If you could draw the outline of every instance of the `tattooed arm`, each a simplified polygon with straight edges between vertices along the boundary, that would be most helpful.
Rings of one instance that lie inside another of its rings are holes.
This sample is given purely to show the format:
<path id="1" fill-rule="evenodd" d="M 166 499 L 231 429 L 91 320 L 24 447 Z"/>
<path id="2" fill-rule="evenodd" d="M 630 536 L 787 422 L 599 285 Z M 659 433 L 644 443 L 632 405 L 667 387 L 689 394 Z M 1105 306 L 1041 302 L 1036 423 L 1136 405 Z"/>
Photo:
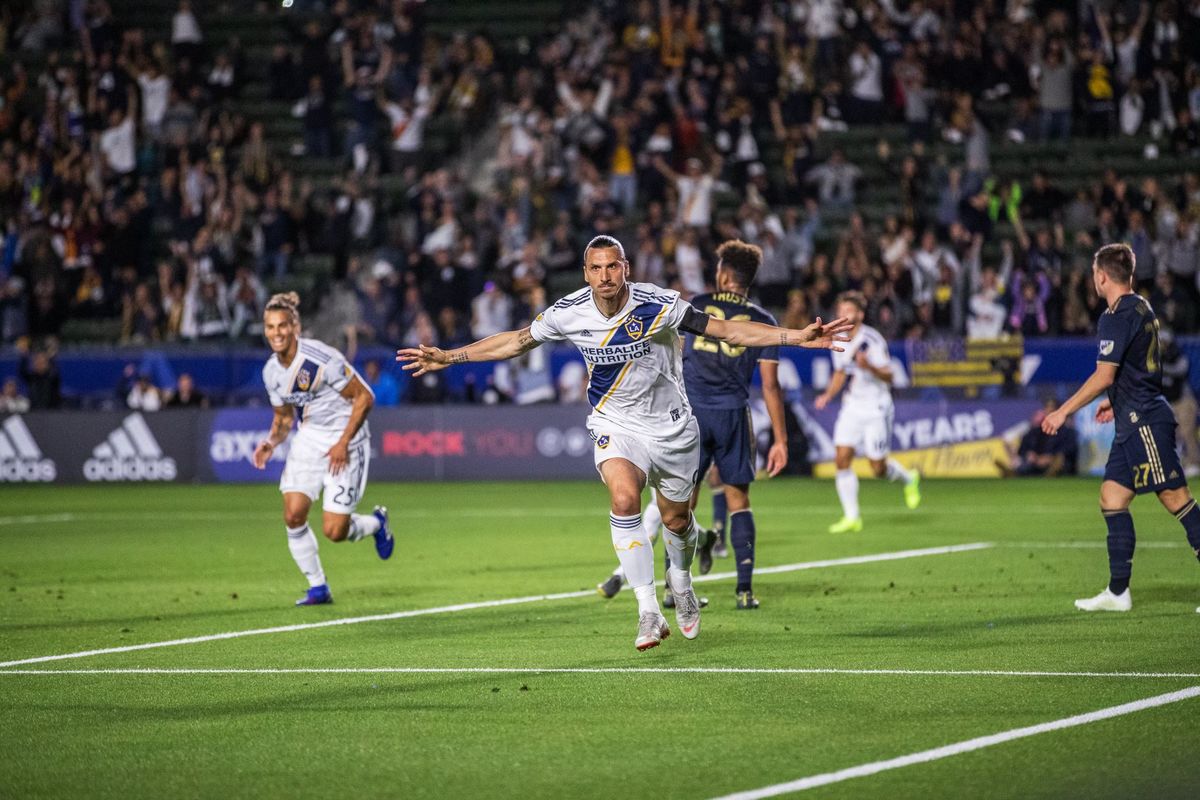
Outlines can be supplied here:
<path id="1" fill-rule="evenodd" d="M 472 362 L 507 360 L 522 355 L 537 347 L 540 343 L 534 339 L 529 327 L 516 331 L 510 331 L 496 334 L 458 349 L 447 351 L 440 348 L 421 345 L 417 348 L 398 349 L 396 360 L 404 363 L 403 370 L 413 371 L 414 377 L 442 369 L 450 365 Z"/>
<path id="2" fill-rule="evenodd" d="M 707 338 L 721 340 L 736 346 L 762 347 L 776 345 L 783 347 L 791 346 L 837 350 L 841 350 L 840 343 L 848 340 L 846 334 L 853 326 L 845 317 L 823 324 L 820 318 L 804 329 L 792 330 L 757 322 L 711 318 L 702 334 Z"/>
<path id="3" fill-rule="evenodd" d="M 288 438 L 293 427 L 295 412 L 294 407 L 289 405 L 274 407 L 274 417 L 267 437 L 258 444 L 252 456 L 252 462 L 257 469 L 264 469 L 274 449 Z"/>

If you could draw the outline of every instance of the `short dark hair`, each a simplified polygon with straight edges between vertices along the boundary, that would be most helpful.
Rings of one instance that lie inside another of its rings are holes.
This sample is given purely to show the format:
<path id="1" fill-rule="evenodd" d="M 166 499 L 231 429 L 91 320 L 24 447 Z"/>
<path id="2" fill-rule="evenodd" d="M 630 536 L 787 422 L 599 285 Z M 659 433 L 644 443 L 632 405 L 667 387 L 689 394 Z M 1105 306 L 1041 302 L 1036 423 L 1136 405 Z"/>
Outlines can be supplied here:
<path id="1" fill-rule="evenodd" d="M 595 237 L 589 242 L 585 248 L 584 257 L 586 262 L 587 252 L 592 249 L 617 249 L 622 260 L 626 258 L 624 249 L 620 242 L 614 237 L 602 234 Z"/>
<path id="2" fill-rule="evenodd" d="M 1115 243 L 1101 247 L 1094 255 L 1094 265 L 1118 283 L 1125 284 L 1131 283 L 1135 268 L 1136 261 L 1134 253 L 1129 245 L 1122 243 Z"/>
<path id="3" fill-rule="evenodd" d="M 841 292 L 837 299 L 837 303 L 848 303 L 857 307 L 859 311 L 865 313 L 867 310 L 867 302 L 863 293 L 855 290 Z"/>
<path id="4" fill-rule="evenodd" d="M 763 253 L 760 247 L 737 239 L 724 242 L 717 248 L 716 252 L 718 263 L 731 273 L 737 285 L 743 288 L 748 288 L 753 282 L 763 259 Z"/>

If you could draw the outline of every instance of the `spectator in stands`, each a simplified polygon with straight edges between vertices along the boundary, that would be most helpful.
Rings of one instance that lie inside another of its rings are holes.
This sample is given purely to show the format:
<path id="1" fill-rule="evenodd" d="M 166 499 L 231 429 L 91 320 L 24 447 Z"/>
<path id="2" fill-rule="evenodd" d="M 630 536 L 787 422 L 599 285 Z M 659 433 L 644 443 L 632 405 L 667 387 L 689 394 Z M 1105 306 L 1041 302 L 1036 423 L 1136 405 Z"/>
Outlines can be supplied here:
<path id="1" fill-rule="evenodd" d="M 171 33 L 171 42 L 176 60 L 186 59 L 192 63 L 196 63 L 201 59 L 203 48 L 203 33 L 196 17 L 192 9 L 190 0 L 179 0 L 177 11 L 172 18 Z"/>
<path id="2" fill-rule="evenodd" d="M 195 388 L 194 380 L 190 373 L 185 372 L 178 376 L 175 389 L 169 393 L 165 404 L 166 408 L 206 408 L 210 405 L 206 395 Z"/>
<path id="3" fill-rule="evenodd" d="M 683 174 L 677 173 L 667 165 L 666 161 L 660 157 L 654 160 L 655 166 L 674 186 L 676 197 L 677 221 L 680 225 L 706 229 L 712 224 L 712 201 L 715 184 L 723 165 L 723 160 L 720 155 L 715 155 L 709 171 L 705 174 L 702 160 L 698 158 L 689 158 Z"/>
<path id="4" fill-rule="evenodd" d="M 28 339 L 19 339 L 16 344 L 17 350 L 21 357 L 17 373 L 25 385 L 28 394 L 31 410 L 57 409 L 62 405 L 61 378 L 58 367 L 54 359 L 55 349 L 31 351 Z"/>
<path id="5" fill-rule="evenodd" d="M 1053 139 L 1065 141 L 1070 137 L 1072 120 L 1073 90 L 1072 59 L 1062 40 L 1056 38 L 1049 42 L 1043 59 L 1037 66 L 1036 82 L 1041 113 L 1040 137 L 1043 142 Z"/>
<path id="6" fill-rule="evenodd" d="M 133 410 L 152 412 L 160 410 L 163 406 L 163 397 L 158 387 L 154 385 L 149 374 L 143 372 L 137 374 L 124 398 L 126 407 Z M 125 368 L 127 377 L 134 365 L 130 365 Z"/>
<path id="7" fill-rule="evenodd" d="M 376 359 L 370 359 L 364 366 L 364 376 L 369 387 L 374 395 L 374 403 L 376 407 L 393 406 L 399 404 L 399 385 L 392 372 L 381 370 L 380 362 Z"/>
<path id="8" fill-rule="evenodd" d="M 1022 437 L 1015 453 L 1010 451 L 1008 464 L 999 460 L 996 465 L 1003 477 L 1053 477 L 1075 474 L 1078 454 L 1078 434 L 1070 422 L 1053 437 L 1042 432 L 1041 424 L 1047 412 L 1053 409 L 1053 404 L 1048 403 L 1046 407 L 1035 412 L 1030 421 L 1030 427 Z"/>
<path id="9" fill-rule="evenodd" d="M 847 208 L 854 205 L 856 197 L 856 185 L 864 173 L 859 167 L 847 161 L 844 152 L 839 148 L 835 148 L 828 161 L 812 168 L 805 177 L 806 183 L 817 186 L 818 197 L 821 203 L 833 207 Z"/>
<path id="10" fill-rule="evenodd" d="M 30 410 L 30 399 L 21 393 L 17 380 L 11 377 L 5 380 L 3 386 L 0 390 L 0 413 L 9 414 L 25 413 Z"/>

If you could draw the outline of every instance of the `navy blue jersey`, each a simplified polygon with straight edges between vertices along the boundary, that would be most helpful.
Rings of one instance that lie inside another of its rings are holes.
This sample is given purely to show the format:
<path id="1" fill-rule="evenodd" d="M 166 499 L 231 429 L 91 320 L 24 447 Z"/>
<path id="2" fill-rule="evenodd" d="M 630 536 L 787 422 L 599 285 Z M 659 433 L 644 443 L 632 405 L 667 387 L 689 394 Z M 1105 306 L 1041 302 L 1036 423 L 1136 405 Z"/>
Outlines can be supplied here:
<path id="1" fill-rule="evenodd" d="M 778 361 L 778 347 L 736 347 L 729 344 L 688 333 L 684 345 L 683 360 L 685 386 L 690 404 L 698 408 L 721 409 L 736 409 L 745 407 L 749 398 L 749 389 L 757 362 L 761 360 Z M 773 325 L 777 322 L 767 311 L 752 303 L 744 296 L 730 292 L 697 295 L 690 301 L 695 308 L 716 319 L 758 322 Z"/>
<path id="2" fill-rule="evenodd" d="M 1173 413 L 1162 392 L 1162 369 L 1158 334 L 1159 324 L 1149 303 L 1139 295 L 1129 294 L 1120 298 L 1114 308 L 1107 310 L 1101 315 L 1098 325 L 1099 345 L 1098 362 L 1117 366 L 1116 378 L 1107 393 L 1114 412 L 1117 441 L 1123 441 L 1143 426 L 1155 424 L 1175 425 Z"/>

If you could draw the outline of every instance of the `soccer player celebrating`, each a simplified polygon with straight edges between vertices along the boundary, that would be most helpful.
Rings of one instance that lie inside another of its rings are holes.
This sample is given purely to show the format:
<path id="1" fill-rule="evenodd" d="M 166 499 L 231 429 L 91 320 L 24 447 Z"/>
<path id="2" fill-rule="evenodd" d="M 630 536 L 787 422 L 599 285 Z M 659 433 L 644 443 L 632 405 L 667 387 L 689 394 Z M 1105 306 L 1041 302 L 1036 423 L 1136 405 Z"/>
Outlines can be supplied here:
<path id="1" fill-rule="evenodd" d="M 695 638 L 700 632 L 700 609 L 689 574 L 700 531 L 688 505 L 698 478 L 700 436 L 684 389 L 678 330 L 737 347 L 799 346 L 836 349 L 849 325 L 844 319 L 823 325 L 820 320 L 802 330 L 789 330 L 756 322 L 723 320 L 698 311 L 674 292 L 649 284 L 628 282 L 629 265 L 621 243 L 609 236 L 596 236 L 585 249 L 583 275 L 588 286 L 561 299 L 537 317 L 529 328 L 497 334 L 452 351 L 428 346 L 398 350 L 397 357 L 416 377 L 457 363 L 510 359 L 549 341 L 571 341 L 590 366 L 588 397 L 593 409 L 588 421 L 597 468 L 610 493 L 610 527 L 614 548 L 638 602 L 637 650 L 653 648 L 671 633 L 655 597 L 653 549 L 640 521 L 640 496 L 647 483 L 656 489 L 671 565 L 666 580 L 676 599 L 676 622 L 687 639 Z"/>
<path id="2" fill-rule="evenodd" d="M 815 408 L 823 410 L 848 384 L 834 430 L 836 488 L 844 512 L 842 519 L 830 526 L 829 533 L 860 532 L 863 527 L 859 506 L 859 481 L 851 463 L 857 451 L 867 456 L 874 476 L 903 481 L 905 504 L 913 510 L 920 504 L 919 473 L 915 470 L 909 471 L 889 457 L 894 409 L 891 388 L 893 378 L 890 356 L 886 341 L 878 331 L 864 323 L 867 300 L 859 291 L 849 291 L 839 295 L 836 314 L 851 321 L 850 340 L 843 351 L 832 354 L 834 373 L 827 390 L 815 399 Z"/>
<path id="3" fill-rule="evenodd" d="M 1127 244 L 1109 244 L 1096 251 L 1092 267 L 1095 290 L 1108 306 L 1098 321 L 1099 346 L 1096 369 L 1079 390 L 1043 420 L 1042 427 L 1047 434 L 1057 434 L 1069 416 L 1106 391 L 1108 397 L 1099 404 L 1095 415 L 1098 422 L 1115 422 L 1116 434 L 1100 489 L 1100 507 L 1106 523 L 1110 576 L 1109 587 L 1094 597 L 1075 600 L 1075 607 L 1085 611 L 1130 611 L 1132 604 L 1129 588 L 1136 536 L 1129 507 L 1135 495 L 1155 492 L 1163 505 L 1183 524 L 1188 542 L 1200 559 L 1200 510 L 1190 494 L 1175 446 L 1176 420 L 1163 394 L 1158 321 L 1149 303 L 1132 289 L 1135 255 Z"/>
<path id="4" fill-rule="evenodd" d="M 387 510 L 377 505 L 370 516 L 354 513 L 366 487 L 370 451 L 369 430 L 365 420 L 374 403 L 373 393 L 340 352 L 314 339 L 300 338 L 299 296 L 291 292 L 272 296 L 264 310 L 264 335 L 273 353 L 264 366 L 263 379 L 275 415 L 267 438 L 260 442 L 253 453 L 253 466 L 263 470 L 275 449 L 287 439 L 293 427 L 297 407 L 303 409 L 300 428 L 291 445 L 280 482 L 289 547 L 296 564 L 309 581 L 310 589 L 295 605 L 317 605 L 333 602 L 318 555 L 318 542 L 307 522 L 312 502 L 323 494 L 323 532 L 331 541 L 356 541 L 372 535 L 379 558 L 389 559 L 395 543 L 387 527 Z"/>
<path id="5" fill-rule="evenodd" d="M 774 345 L 763 347 L 738 347 L 687 332 L 683 353 L 684 386 L 700 432 L 700 475 L 705 475 L 714 462 L 725 484 L 721 489 L 728 505 L 730 533 L 737 568 L 736 609 L 753 610 L 760 606 L 751 589 L 756 539 L 753 514 L 749 502 L 749 485 L 755 478 L 755 443 L 748 405 L 750 384 L 757 364 L 761 372 L 763 395 L 775 437 L 768 455 L 767 472 L 774 477 L 787 465 L 787 437 L 783 395 L 778 380 L 778 348 Z M 761 248 L 733 239 L 717 249 L 716 293 L 699 295 L 691 299 L 692 306 L 717 319 L 777 324 L 770 314 L 748 300 L 747 293 L 762 262 Z M 612 576 L 596 588 L 604 597 L 613 597 L 622 586 L 623 570 L 620 566 Z M 706 573 L 704 545 L 701 545 L 701 574 Z M 716 532 L 709 532 L 708 548 L 714 547 Z M 650 508 L 643 514 L 648 520 L 655 516 Z M 692 502 L 693 508 L 701 490 L 698 486 Z M 664 604 L 670 605 L 673 596 L 666 594 Z M 648 532 L 652 541 L 657 522 Z"/>

